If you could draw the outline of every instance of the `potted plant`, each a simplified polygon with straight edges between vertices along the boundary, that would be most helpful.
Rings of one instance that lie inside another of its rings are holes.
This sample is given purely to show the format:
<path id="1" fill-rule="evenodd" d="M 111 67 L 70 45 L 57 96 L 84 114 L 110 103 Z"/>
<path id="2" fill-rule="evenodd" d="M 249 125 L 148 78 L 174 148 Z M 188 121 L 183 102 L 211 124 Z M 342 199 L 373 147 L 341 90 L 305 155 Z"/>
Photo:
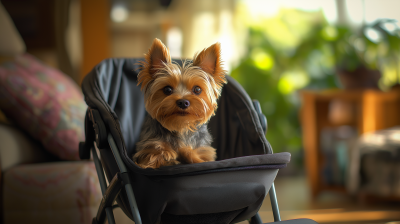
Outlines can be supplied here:
<path id="1" fill-rule="evenodd" d="M 363 89 L 368 88 L 379 89 L 378 83 L 382 75 L 382 69 L 385 67 L 390 67 L 395 71 L 397 79 L 400 77 L 399 66 L 400 52 L 400 30 L 396 25 L 396 21 L 389 19 L 381 19 L 376 21 L 372 24 L 363 26 L 360 30 L 355 30 L 349 27 L 339 26 L 335 27 L 337 35 L 326 43 L 331 46 L 335 61 L 335 69 L 341 84 L 346 89 Z"/>

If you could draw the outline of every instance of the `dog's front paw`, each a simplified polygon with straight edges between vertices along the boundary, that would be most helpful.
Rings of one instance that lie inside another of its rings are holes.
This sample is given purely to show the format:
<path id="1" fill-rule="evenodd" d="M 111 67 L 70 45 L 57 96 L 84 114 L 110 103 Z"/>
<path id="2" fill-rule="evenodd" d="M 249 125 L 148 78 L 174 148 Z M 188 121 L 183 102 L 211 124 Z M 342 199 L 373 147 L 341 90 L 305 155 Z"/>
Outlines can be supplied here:
<path id="1" fill-rule="evenodd" d="M 188 164 L 199 163 L 205 162 L 205 160 L 200 157 L 197 153 L 196 150 L 193 150 L 192 147 L 183 147 L 178 150 L 179 154 L 179 160 L 183 162 L 184 163 Z"/>
<path id="2" fill-rule="evenodd" d="M 172 160 L 170 161 L 165 161 L 165 164 L 162 166 L 169 166 L 181 164 L 180 163 L 178 160 Z"/>
<path id="3" fill-rule="evenodd" d="M 177 154 L 174 150 L 170 149 L 161 149 L 158 148 L 154 149 L 145 149 L 140 151 L 135 154 L 134 158 L 135 162 L 139 167 L 144 168 L 151 168 L 155 169 L 159 168 L 163 166 L 167 166 L 176 165 L 180 163 L 177 159 Z"/>
<path id="4" fill-rule="evenodd" d="M 159 168 L 163 166 L 169 166 L 176 165 L 180 164 L 180 162 L 176 160 L 171 160 L 173 161 L 165 161 L 163 164 L 162 162 L 158 164 L 153 164 L 139 163 L 135 162 L 135 164 L 144 169 L 149 168 L 155 169 Z"/>
<path id="5" fill-rule="evenodd" d="M 202 146 L 204 147 L 200 147 L 196 149 L 195 150 L 196 154 L 200 157 L 199 158 L 207 162 L 211 161 L 215 161 L 216 157 L 216 151 L 213 147 L 207 146 Z"/>

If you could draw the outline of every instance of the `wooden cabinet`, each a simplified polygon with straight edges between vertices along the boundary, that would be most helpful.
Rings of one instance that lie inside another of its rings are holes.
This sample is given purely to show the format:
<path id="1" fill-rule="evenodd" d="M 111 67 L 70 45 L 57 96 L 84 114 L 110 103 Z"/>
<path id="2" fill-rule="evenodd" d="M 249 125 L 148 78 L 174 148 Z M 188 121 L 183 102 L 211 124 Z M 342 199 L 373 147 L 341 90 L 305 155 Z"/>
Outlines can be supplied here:
<path id="1" fill-rule="evenodd" d="M 353 127 L 357 130 L 358 136 L 364 133 L 400 125 L 400 90 L 394 90 L 387 92 L 383 92 L 375 90 L 353 90 L 355 91 L 343 90 L 309 91 L 305 90 L 300 93 L 302 101 L 302 107 L 300 112 L 300 116 L 302 128 L 303 143 L 305 154 L 305 161 L 307 176 L 311 190 L 312 197 L 315 198 L 322 190 L 336 190 L 345 192 L 344 186 L 334 186 L 324 183 L 321 172 L 326 159 L 320 149 L 321 143 L 321 131 L 325 128 L 333 128 L 345 125 Z"/>

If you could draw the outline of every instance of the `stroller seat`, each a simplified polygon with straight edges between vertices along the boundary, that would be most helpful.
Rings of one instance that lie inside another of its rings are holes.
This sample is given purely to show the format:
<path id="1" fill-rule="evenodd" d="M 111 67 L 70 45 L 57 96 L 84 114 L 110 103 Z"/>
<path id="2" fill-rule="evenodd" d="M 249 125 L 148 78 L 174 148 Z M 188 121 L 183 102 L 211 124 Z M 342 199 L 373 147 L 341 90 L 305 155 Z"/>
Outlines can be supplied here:
<path id="1" fill-rule="evenodd" d="M 265 197 L 269 191 L 273 204 L 275 221 L 280 221 L 273 183 L 279 169 L 285 167 L 290 160 L 290 153 L 272 154 L 272 149 L 265 137 L 266 121 L 257 102 L 252 102 L 242 87 L 231 77 L 227 76 L 228 84 L 224 86 L 216 114 L 209 122 L 208 127 L 213 139 L 212 146 L 217 149 L 217 161 L 192 164 L 184 164 L 162 167 L 158 169 L 141 169 L 132 160 L 132 156 L 136 151 L 136 145 L 144 119 L 147 115 L 144 105 L 144 98 L 137 84 L 138 62 L 144 59 L 107 59 L 95 67 L 85 78 L 82 83 L 82 88 L 88 108 L 85 119 L 85 130 L 86 140 L 80 144 L 80 158 L 89 159 L 92 152 L 104 196 L 97 215 L 92 223 L 104 223 L 107 216 L 109 223 L 114 223 L 112 211 L 114 201 L 136 223 L 154 224 L 159 223 L 186 223 L 229 224 L 251 219 L 250 223 L 262 223 L 257 213 Z M 104 172 L 109 183 L 107 187 Z"/>

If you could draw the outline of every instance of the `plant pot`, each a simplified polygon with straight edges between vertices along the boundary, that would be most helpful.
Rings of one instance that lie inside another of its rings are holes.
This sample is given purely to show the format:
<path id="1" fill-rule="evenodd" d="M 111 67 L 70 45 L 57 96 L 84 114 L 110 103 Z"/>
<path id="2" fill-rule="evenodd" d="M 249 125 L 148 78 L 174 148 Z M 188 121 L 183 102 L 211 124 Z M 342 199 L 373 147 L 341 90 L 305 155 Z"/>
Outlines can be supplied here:
<path id="1" fill-rule="evenodd" d="M 337 74 L 340 82 L 342 86 L 342 88 L 349 90 L 354 89 L 379 89 L 378 83 L 380 78 L 381 78 L 381 72 L 378 70 L 372 70 L 365 67 L 359 67 L 352 71 L 350 71 L 342 69 L 337 69 Z"/>

